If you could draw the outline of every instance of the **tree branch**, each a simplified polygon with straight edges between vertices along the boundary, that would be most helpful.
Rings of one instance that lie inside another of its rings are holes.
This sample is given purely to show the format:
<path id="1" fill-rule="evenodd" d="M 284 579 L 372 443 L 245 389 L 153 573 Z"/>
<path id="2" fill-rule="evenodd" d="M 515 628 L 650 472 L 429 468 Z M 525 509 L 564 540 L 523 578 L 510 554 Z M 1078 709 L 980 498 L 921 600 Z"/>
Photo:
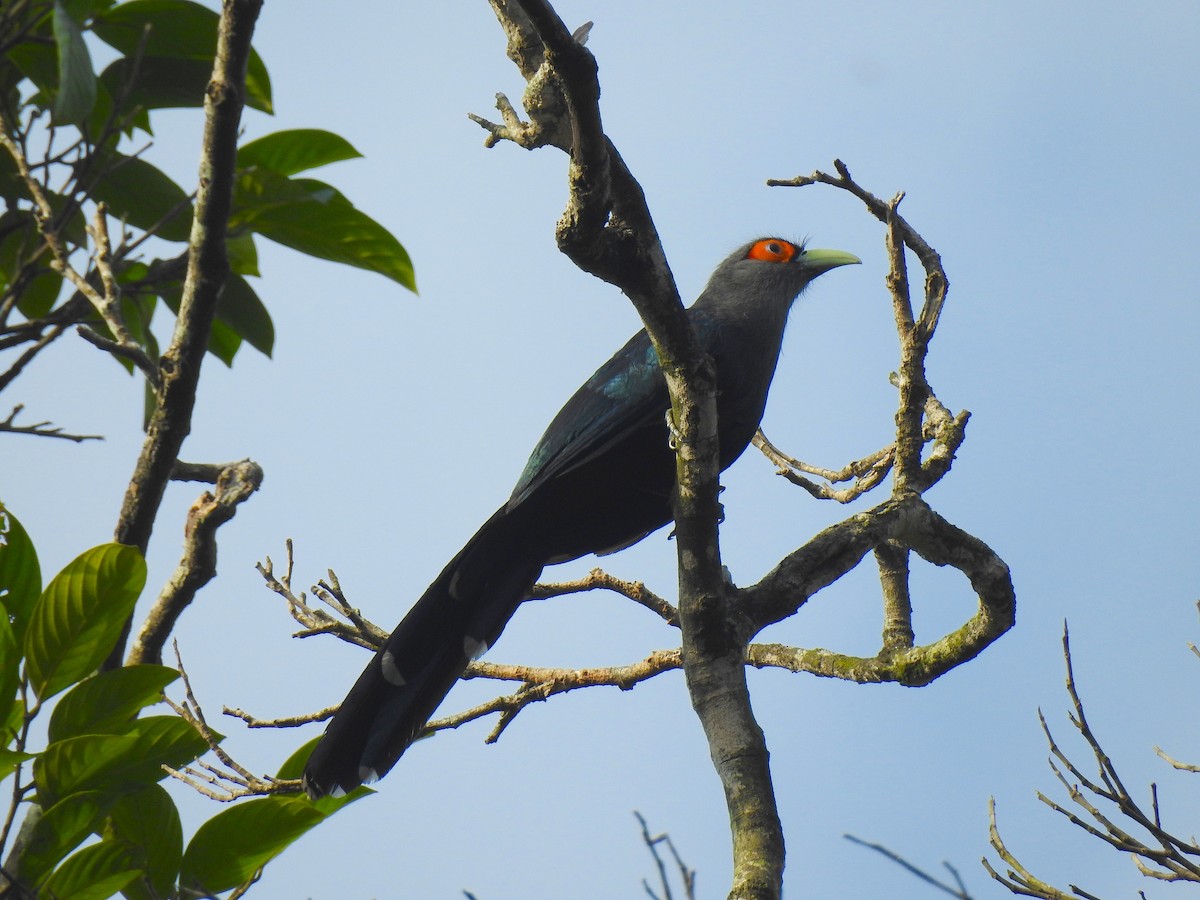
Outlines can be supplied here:
<path id="1" fill-rule="evenodd" d="M 1166 830 L 1162 823 L 1156 785 L 1151 785 L 1150 810 L 1145 810 L 1130 794 L 1088 722 L 1076 687 L 1067 628 L 1064 624 L 1063 650 L 1066 667 L 1066 685 L 1073 709 L 1069 719 L 1090 750 L 1096 764 L 1097 778 L 1090 778 L 1061 750 L 1040 710 L 1039 718 L 1050 749 L 1050 767 L 1072 803 L 1084 812 L 1083 816 L 1038 791 L 1039 799 L 1074 825 L 1123 853 L 1130 854 L 1139 871 L 1146 877 L 1163 881 L 1200 883 L 1200 846 L 1195 839 L 1183 839 Z M 991 847 L 1009 868 L 1002 876 L 986 858 L 982 862 L 992 878 L 1015 893 L 1047 900 L 1094 896 L 1071 884 L 1071 895 L 1038 879 L 1025 868 L 1003 842 L 996 826 L 994 801 L 989 803 Z M 1092 801 L 1092 797 L 1105 803 L 1149 837 L 1149 841 L 1130 832 Z M 1200 767 L 1184 767 L 1190 771 L 1200 771 Z"/>
<path id="2" fill-rule="evenodd" d="M 638 684 L 663 673 L 683 667 L 679 650 L 660 650 L 652 653 L 642 661 L 622 666 L 565 669 L 516 666 L 475 661 L 468 666 L 463 679 L 482 678 L 524 682 L 521 688 L 509 695 L 499 696 L 467 710 L 428 723 L 423 733 L 430 734 L 457 727 L 493 713 L 500 713 L 500 717 L 484 742 L 493 744 L 520 712 L 532 704 L 544 701 L 554 696 L 589 687 L 612 686 L 629 691 Z"/>
<path id="3" fill-rule="evenodd" d="M 578 267 L 619 287 L 634 304 L 654 347 L 670 393 L 677 448 L 677 490 L 674 505 L 678 560 L 683 659 L 690 696 L 705 732 L 726 796 L 734 842 L 734 881 L 731 897 L 777 897 L 781 888 L 784 854 L 782 829 L 775 804 L 764 737 L 753 716 L 745 680 L 744 645 L 729 620 L 734 591 L 726 589 L 718 542 L 718 450 L 714 370 L 688 322 L 642 191 L 602 129 L 596 61 L 545 0 L 491 1 L 509 37 L 509 52 L 537 94 L 526 93 L 526 109 L 533 121 L 554 123 L 520 127 L 502 101 L 508 138 L 529 141 L 552 139 L 561 147 L 566 126 L 570 129 L 569 201 L 555 231 L 559 247 Z M 561 92 L 565 117 L 556 104 L 536 105 L 529 103 L 555 91 Z M 544 62 L 531 72 L 538 44 L 544 51 Z"/>
<path id="4" fill-rule="evenodd" d="M 224 0 L 213 73 L 205 98 L 205 126 L 196 205 L 189 244 L 188 269 L 172 339 L 160 363 L 161 380 L 143 448 L 129 484 L 115 532 L 115 540 L 146 551 L 160 504 L 183 442 L 189 432 L 201 366 L 206 351 L 220 291 L 230 271 L 224 234 L 231 208 L 237 141 L 244 99 L 246 70 L 253 31 L 263 0 Z M 128 623 L 106 665 L 110 668 L 120 665 L 129 631 Z"/>
<path id="5" fill-rule="evenodd" d="M 676 627 L 680 624 L 678 610 L 659 595 L 647 589 L 643 582 L 633 582 L 619 579 L 599 568 L 594 568 L 583 578 L 568 582 L 535 584 L 530 594 L 530 599 L 544 599 L 572 593 L 603 589 L 618 593 L 645 607 L 656 614 L 667 624 Z"/>
<path id="6" fill-rule="evenodd" d="M 215 493 L 205 492 L 193 504 L 188 514 L 183 552 L 180 562 L 148 614 L 130 650 L 126 665 L 161 664 L 163 648 L 179 617 L 195 598 L 197 592 L 216 575 L 217 551 L 216 535 L 219 527 L 233 518 L 239 505 L 246 500 L 260 487 L 263 475 L 262 469 L 249 459 L 226 466 L 215 484 Z"/>

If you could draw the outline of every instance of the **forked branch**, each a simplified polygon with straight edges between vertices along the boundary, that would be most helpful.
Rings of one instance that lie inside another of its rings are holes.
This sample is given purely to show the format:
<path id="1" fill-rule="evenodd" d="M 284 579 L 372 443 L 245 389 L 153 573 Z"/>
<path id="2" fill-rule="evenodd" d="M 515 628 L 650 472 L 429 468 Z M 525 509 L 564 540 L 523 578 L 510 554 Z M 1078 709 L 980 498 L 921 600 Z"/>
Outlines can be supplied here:
<path id="1" fill-rule="evenodd" d="M 1069 719 L 1092 755 L 1096 776 L 1089 776 L 1059 745 L 1039 710 L 1039 717 L 1051 754 L 1049 766 L 1073 805 L 1062 804 L 1039 791 L 1037 798 L 1076 826 L 1124 854 L 1129 854 L 1141 874 L 1150 879 L 1172 882 L 1200 883 L 1200 845 L 1194 837 L 1182 837 L 1166 829 L 1159 805 L 1157 785 L 1151 784 L 1148 805 L 1135 799 L 1125 786 L 1116 768 L 1089 723 L 1075 681 L 1068 632 L 1064 624 L 1063 650 L 1066 667 L 1066 685 L 1073 709 Z M 994 801 L 989 802 L 991 847 L 1007 867 L 1001 874 L 986 857 L 982 863 L 994 879 L 1014 893 L 1049 900 L 1095 896 L 1071 883 L 1068 892 L 1044 882 L 1027 869 L 1001 838 L 996 822 Z M 1169 761 L 1178 769 L 1196 773 L 1200 768 Z"/>

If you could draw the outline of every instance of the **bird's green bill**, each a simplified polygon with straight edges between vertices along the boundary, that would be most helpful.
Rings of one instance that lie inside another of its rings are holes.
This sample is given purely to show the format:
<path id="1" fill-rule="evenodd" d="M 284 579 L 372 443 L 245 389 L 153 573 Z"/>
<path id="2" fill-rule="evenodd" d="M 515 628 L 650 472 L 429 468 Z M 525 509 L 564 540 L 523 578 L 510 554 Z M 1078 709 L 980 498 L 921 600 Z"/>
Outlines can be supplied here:
<path id="1" fill-rule="evenodd" d="M 844 251 L 832 249 L 806 249 L 801 259 L 804 266 L 822 272 L 841 266 L 853 264 L 861 264 L 862 260 L 853 254 Z"/>

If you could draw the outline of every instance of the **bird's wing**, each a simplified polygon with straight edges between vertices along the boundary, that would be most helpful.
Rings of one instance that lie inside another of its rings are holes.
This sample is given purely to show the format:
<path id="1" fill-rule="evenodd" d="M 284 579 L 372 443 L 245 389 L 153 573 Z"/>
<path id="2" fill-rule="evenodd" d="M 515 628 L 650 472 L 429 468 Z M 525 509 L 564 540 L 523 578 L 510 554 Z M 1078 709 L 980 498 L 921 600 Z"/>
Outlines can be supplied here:
<path id="1" fill-rule="evenodd" d="M 532 453 L 509 501 L 508 508 L 512 509 L 545 483 L 590 461 L 634 430 L 658 420 L 663 423 L 663 445 L 667 445 L 668 435 L 664 417 L 669 405 L 667 387 L 648 337 L 644 331 L 636 335 L 577 391 L 554 418 Z"/>

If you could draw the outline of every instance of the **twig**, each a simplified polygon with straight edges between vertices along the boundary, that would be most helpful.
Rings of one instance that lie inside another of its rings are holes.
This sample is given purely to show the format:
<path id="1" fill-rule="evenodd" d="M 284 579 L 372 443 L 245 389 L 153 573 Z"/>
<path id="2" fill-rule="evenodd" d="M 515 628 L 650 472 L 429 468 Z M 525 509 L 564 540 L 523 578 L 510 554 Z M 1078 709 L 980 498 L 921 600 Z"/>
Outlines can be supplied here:
<path id="1" fill-rule="evenodd" d="M 301 789 L 299 780 L 273 778 L 269 776 L 257 777 L 226 753 L 220 745 L 220 740 L 208 725 L 202 710 L 195 697 L 178 648 L 178 641 L 173 641 L 177 665 L 185 690 L 185 701 L 176 703 L 168 697 L 164 698 L 166 703 L 182 718 L 190 724 L 204 740 L 225 769 L 202 762 L 179 770 L 165 765 L 162 767 L 166 772 L 205 796 L 221 802 L 228 802 L 245 796 L 262 796 L 275 793 L 296 793 Z"/>
<path id="2" fill-rule="evenodd" d="M 985 856 L 980 862 L 992 878 L 1016 895 L 1040 898 L 1044 900 L 1077 900 L 1080 896 L 1087 897 L 1093 896 L 1082 892 L 1072 884 L 1073 895 L 1064 892 L 1042 881 L 1028 871 L 1008 849 L 1002 840 L 997 826 L 994 798 L 989 798 L 988 806 L 989 820 L 989 842 L 993 849 L 1009 868 L 1002 876 Z"/>
<path id="3" fill-rule="evenodd" d="M 109 339 L 85 325 L 79 325 L 76 329 L 77 334 L 86 341 L 96 347 L 109 353 L 114 356 L 128 360 L 141 370 L 151 385 L 157 388 L 160 383 L 160 375 L 158 366 L 149 357 L 141 347 L 133 343 L 126 343 Z"/>
<path id="4" fill-rule="evenodd" d="M 322 634 L 331 634 L 342 640 L 373 651 L 379 649 L 387 639 L 388 632 L 361 616 L 358 610 L 352 607 L 341 592 L 340 584 L 336 589 L 322 582 L 312 588 L 315 595 L 342 615 L 340 619 L 309 605 L 305 592 L 294 593 L 292 589 L 293 553 L 293 542 L 289 538 L 286 542 L 287 564 L 283 577 L 277 577 L 270 556 L 256 567 L 269 589 L 283 597 L 292 618 L 303 627 L 292 636 L 302 638 Z M 330 569 L 329 578 L 334 585 L 338 584 L 335 574 Z"/>
<path id="5" fill-rule="evenodd" d="M 335 714 L 339 706 L 335 705 L 312 713 L 289 717 L 282 717 L 271 719 L 260 719 L 239 708 L 223 707 L 222 714 L 242 720 L 250 728 L 289 728 L 327 721 Z"/>
<path id="6" fill-rule="evenodd" d="M 634 814 L 640 825 L 643 841 L 651 853 L 658 870 L 663 893 L 661 899 L 651 888 L 644 878 L 642 884 L 647 894 L 656 900 L 672 900 L 673 896 L 665 864 L 658 850 L 659 843 L 666 845 L 676 864 L 684 890 L 685 900 L 694 900 L 696 871 L 688 867 L 683 861 L 668 833 L 664 833 L 654 836 L 650 834 L 646 820 L 636 809 Z"/>
<path id="7" fill-rule="evenodd" d="M 493 713 L 500 713 L 500 719 L 484 742 L 493 744 L 518 714 L 529 705 L 546 700 L 553 696 L 589 687 L 608 686 L 629 690 L 638 684 L 663 673 L 682 667 L 681 652 L 677 650 L 656 650 L 642 661 L 623 666 L 564 669 L 504 665 L 479 661 L 472 662 L 463 675 L 464 679 L 483 678 L 524 682 L 522 687 L 512 694 L 497 697 L 464 711 L 428 723 L 425 733 L 458 728 L 462 725 Z"/>
<path id="8" fill-rule="evenodd" d="M 534 586 L 530 594 L 530 599 L 544 599 L 572 593 L 603 589 L 620 594 L 652 611 L 670 626 L 678 627 L 678 610 L 661 596 L 647 589 L 643 582 L 619 579 L 599 568 L 594 568 L 585 577 L 571 581 L 554 583 L 539 583 Z"/>
<path id="9" fill-rule="evenodd" d="M 1200 765 L 1185 763 L 1175 759 L 1164 752 L 1161 748 L 1156 746 L 1154 750 L 1156 754 L 1174 768 L 1181 771 L 1196 773 L 1200 773 Z"/>
<path id="10" fill-rule="evenodd" d="M 7 418 L 0 423 L 0 432 L 56 438 L 72 441 L 78 443 L 89 440 L 105 440 L 102 435 L 78 435 L 62 431 L 61 427 L 52 426 L 49 421 L 36 422 L 30 425 L 15 425 L 15 419 L 24 409 L 24 404 L 17 404 Z"/>
<path id="11" fill-rule="evenodd" d="M 1082 810 L 1081 815 L 1038 791 L 1039 799 L 1074 825 L 1123 853 L 1129 853 L 1141 874 L 1155 880 L 1200 883 L 1200 843 L 1174 836 L 1163 827 L 1156 786 L 1151 785 L 1150 809 L 1145 811 L 1126 789 L 1111 759 L 1104 750 L 1088 722 L 1075 681 L 1067 628 L 1064 624 L 1063 649 L 1067 673 L 1066 684 L 1073 710 L 1069 719 L 1091 751 L 1098 773 L 1095 779 L 1088 777 L 1060 748 L 1040 710 L 1038 715 L 1049 746 L 1051 770 L 1074 805 Z M 1005 846 L 996 828 L 993 803 L 991 810 L 991 845 L 1002 860 L 1010 866 L 1006 875 L 1000 875 L 985 858 L 984 865 L 995 880 L 1017 893 L 1053 900 L 1069 895 L 1033 877 Z M 1149 834 L 1155 846 L 1134 835 L 1092 801 L 1092 797 L 1110 803 L 1121 816 Z M 1094 897 L 1074 885 L 1070 885 L 1073 896 Z M 1188 771 L 1197 771 L 1197 767 L 1185 767 Z"/>
<path id="12" fill-rule="evenodd" d="M 895 445 L 890 445 L 859 460 L 850 463 L 840 470 L 830 470 L 805 463 L 783 452 L 770 442 L 760 428 L 751 442 L 777 467 L 777 472 L 793 484 L 802 487 L 817 499 L 831 499 L 843 504 L 851 502 L 880 484 L 892 468 Z M 831 483 L 839 483 L 855 479 L 855 484 L 848 488 L 839 490 L 826 485 L 820 485 L 806 478 L 800 472 L 815 475 Z"/>
<path id="13" fill-rule="evenodd" d="M 102 318 L 115 340 L 107 346 L 95 340 L 90 341 L 112 352 L 114 346 L 120 349 L 119 355 L 136 363 L 153 383 L 157 382 L 157 367 L 134 340 L 126 327 L 120 311 L 118 285 L 111 267 L 111 246 L 107 229 L 107 210 L 104 203 L 98 204 L 93 222 L 87 229 L 95 244 L 94 257 L 104 290 L 99 290 L 70 263 L 70 255 L 59 234 L 64 216 L 54 212 L 45 187 L 34 175 L 24 149 L 13 137 L 12 125 L 4 111 L 0 109 L 0 143 L 13 159 L 19 174 L 34 203 L 34 218 L 41 236 L 51 253 L 51 267 L 75 286 Z"/>
<path id="14" fill-rule="evenodd" d="M 884 201 L 854 181 L 847 166 L 840 160 L 835 160 L 836 177 L 820 171 L 790 179 L 771 179 L 766 183 L 773 186 L 801 186 L 827 184 L 848 192 L 861 200 L 870 212 L 885 224 L 890 267 L 888 282 L 901 347 L 899 372 L 894 381 L 900 392 L 894 462 L 895 474 L 893 493 L 898 496 L 910 490 L 923 493 L 948 473 L 955 452 L 962 442 L 969 413 L 964 411 L 949 422 L 955 427 L 949 427 L 944 416 L 939 431 L 939 449 L 923 464 L 920 452 L 925 442 L 925 417 L 930 416 L 929 403 L 936 400 L 925 375 L 925 359 L 947 295 L 948 281 L 939 255 L 897 211 L 905 194 L 899 192 L 890 201 Z M 914 317 L 904 250 L 905 246 L 916 253 L 925 271 L 924 300 L 920 314 Z"/>
<path id="15" fill-rule="evenodd" d="M 942 863 L 955 879 L 957 886 L 952 886 L 945 884 L 882 844 L 868 842 L 850 834 L 843 834 L 846 840 L 876 852 L 895 863 L 920 879 L 946 893 L 960 900 L 972 900 L 955 868 L 948 863 Z"/>

